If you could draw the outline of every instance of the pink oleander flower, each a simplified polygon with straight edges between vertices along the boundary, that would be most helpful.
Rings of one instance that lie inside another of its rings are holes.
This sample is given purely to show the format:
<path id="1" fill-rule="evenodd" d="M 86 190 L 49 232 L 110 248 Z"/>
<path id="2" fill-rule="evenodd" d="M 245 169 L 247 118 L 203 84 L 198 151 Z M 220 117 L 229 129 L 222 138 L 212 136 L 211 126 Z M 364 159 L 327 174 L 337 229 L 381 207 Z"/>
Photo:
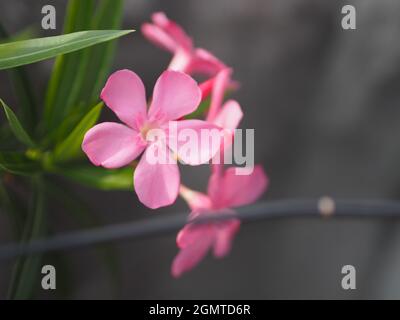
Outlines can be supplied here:
<path id="1" fill-rule="evenodd" d="M 111 75 L 101 93 L 101 98 L 105 103 L 118 117 L 124 124 L 110 122 L 100 123 L 89 130 L 85 135 L 82 145 L 83 150 L 93 164 L 107 168 L 116 168 L 123 167 L 129 164 L 144 152 L 134 172 L 134 187 L 140 201 L 147 206 L 154 209 L 172 204 L 176 199 L 179 191 L 180 177 L 176 157 L 191 165 L 197 165 L 208 162 L 219 150 L 198 150 L 199 155 L 181 151 L 179 143 L 171 143 L 173 134 L 178 134 L 183 130 L 191 129 L 198 137 L 203 129 L 207 130 L 220 129 L 207 121 L 193 120 L 173 121 L 193 112 L 197 108 L 201 98 L 201 92 L 196 82 L 189 76 L 181 72 L 171 71 L 165 71 L 156 82 L 150 107 L 147 111 L 145 88 L 141 80 L 134 72 L 127 70 L 120 70 Z M 150 163 L 147 156 L 156 154 L 167 159 L 167 163 Z M 155 140 L 151 134 L 154 130 L 163 132 L 166 138 Z M 169 128 L 173 125 L 177 129 L 176 133 L 172 133 Z"/>
<path id="2" fill-rule="evenodd" d="M 240 105 L 234 100 L 229 100 L 224 103 L 224 97 L 227 90 L 230 86 L 231 82 L 231 77 L 232 69 L 226 68 L 218 72 L 213 81 L 211 91 L 211 100 L 209 109 L 207 114 L 206 121 L 214 123 L 219 123 L 220 127 L 231 129 L 235 129 L 239 123 L 243 115 Z"/>
<path id="3" fill-rule="evenodd" d="M 152 15 L 152 23 L 144 23 L 141 28 L 143 35 L 150 41 L 156 45 L 172 53 L 173 57 L 168 69 L 177 71 L 181 71 L 190 74 L 200 74 L 212 77 L 218 72 L 226 67 L 225 64 L 208 51 L 201 48 L 195 48 L 192 40 L 186 33 L 181 26 L 171 20 L 162 12 L 157 12 Z"/>
<path id="4" fill-rule="evenodd" d="M 208 190 L 208 195 L 193 191 L 181 185 L 180 194 L 187 202 L 192 211 L 190 215 L 190 220 L 202 215 L 219 212 L 221 213 L 232 212 L 232 208 L 250 204 L 256 201 L 266 189 L 268 183 L 268 179 L 261 166 L 255 166 L 254 170 L 248 175 L 236 175 L 235 171 L 236 167 L 230 167 L 226 171 L 213 173 L 209 181 Z M 171 272 L 174 277 L 178 277 L 195 267 L 205 256 L 211 248 L 215 257 L 220 258 L 225 256 L 229 253 L 233 239 L 240 226 L 240 221 L 237 219 L 230 219 L 221 221 L 204 224 L 188 224 L 178 233 L 177 242 L 180 251 L 173 261 Z"/>
<path id="5" fill-rule="evenodd" d="M 188 219 L 191 220 L 199 216 L 217 212 L 221 213 L 234 212 L 232 208 L 249 204 L 257 200 L 267 187 L 268 179 L 262 167 L 257 165 L 255 168 L 241 169 L 241 175 L 237 175 L 237 167 L 231 167 L 225 170 L 222 163 L 212 165 L 212 173 L 209 182 L 207 195 L 189 189 L 181 185 L 180 194 L 187 202 L 192 211 Z M 223 257 L 229 253 L 232 241 L 240 226 L 240 222 L 237 218 L 228 220 L 198 225 L 188 224 L 180 231 L 177 237 L 177 243 L 180 251 L 173 261 L 171 273 L 175 277 L 179 277 L 185 272 L 190 270 L 198 264 L 211 248 L 215 257 Z M 231 70 L 225 67 L 213 78 L 212 87 L 208 89 L 211 93 L 211 103 L 206 120 L 224 129 L 224 134 L 221 147 L 220 161 L 223 158 L 223 154 L 231 145 L 235 131 L 244 115 L 240 106 L 236 101 L 230 100 L 224 103 L 225 92 L 231 82 Z"/>

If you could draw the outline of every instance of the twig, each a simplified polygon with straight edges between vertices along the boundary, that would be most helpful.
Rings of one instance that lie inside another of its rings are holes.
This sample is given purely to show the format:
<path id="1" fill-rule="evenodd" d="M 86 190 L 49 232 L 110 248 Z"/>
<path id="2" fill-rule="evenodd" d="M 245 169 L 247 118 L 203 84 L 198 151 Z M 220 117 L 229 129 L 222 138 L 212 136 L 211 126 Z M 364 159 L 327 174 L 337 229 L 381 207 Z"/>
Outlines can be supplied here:
<path id="1" fill-rule="evenodd" d="M 334 200 L 327 197 L 315 200 L 287 200 L 264 202 L 251 206 L 235 209 L 235 213 L 212 213 L 199 217 L 191 222 L 201 224 L 230 219 L 234 217 L 244 222 L 258 221 L 268 219 L 298 217 L 316 217 L 329 218 L 333 217 L 350 218 L 400 218 L 400 202 L 380 200 Z M 22 255 L 35 254 L 47 252 L 64 250 L 105 243 L 152 236 L 177 231 L 187 223 L 187 213 L 163 216 L 127 223 L 108 226 L 65 234 L 46 239 L 35 240 L 27 244 L 21 244 L 11 243 L 0 247 L 0 260 L 12 259 Z"/>

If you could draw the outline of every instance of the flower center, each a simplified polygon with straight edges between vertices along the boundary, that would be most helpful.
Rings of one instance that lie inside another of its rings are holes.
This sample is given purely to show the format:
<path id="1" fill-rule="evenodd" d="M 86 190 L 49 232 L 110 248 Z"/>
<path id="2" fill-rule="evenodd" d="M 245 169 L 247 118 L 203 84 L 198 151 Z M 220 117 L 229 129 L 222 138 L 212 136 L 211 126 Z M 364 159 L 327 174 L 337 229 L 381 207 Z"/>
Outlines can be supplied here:
<path id="1" fill-rule="evenodd" d="M 159 129 L 157 125 L 153 123 L 146 123 L 141 127 L 140 132 L 141 136 L 144 141 L 149 142 L 154 142 L 157 138 L 159 134 Z"/>

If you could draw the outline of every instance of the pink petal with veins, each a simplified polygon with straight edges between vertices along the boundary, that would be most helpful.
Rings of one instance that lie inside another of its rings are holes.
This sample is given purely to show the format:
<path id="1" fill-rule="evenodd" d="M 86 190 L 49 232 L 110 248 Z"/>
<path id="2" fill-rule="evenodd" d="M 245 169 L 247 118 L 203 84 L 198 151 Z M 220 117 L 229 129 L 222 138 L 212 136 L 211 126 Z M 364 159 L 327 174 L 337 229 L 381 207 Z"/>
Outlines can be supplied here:
<path id="1" fill-rule="evenodd" d="M 118 117 L 122 121 L 134 129 L 139 130 L 137 126 L 137 119 L 143 121 L 147 112 L 147 105 L 144 85 L 140 78 L 132 71 L 124 69 L 125 70 L 120 70 L 112 74 L 108 79 L 101 93 L 101 98 L 106 104 Z"/>
<path id="2" fill-rule="evenodd" d="M 180 250 L 178 254 L 175 258 L 172 264 L 171 272 L 174 277 L 180 277 L 183 273 L 188 271 L 194 268 L 204 257 L 207 253 L 213 242 L 213 237 L 211 232 L 207 231 L 201 234 L 199 238 L 190 245 Z"/>
<path id="3" fill-rule="evenodd" d="M 149 208 L 156 209 L 161 207 L 170 205 L 175 202 L 178 195 L 180 180 L 180 176 L 177 163 L 172 159 L 170 151 L 166 146 L 159 143 L 151 143 L 146 149 L 146 150 L 134 172 L 134 187 L 140 201 Z M 167 163 L 152 163 L 149 161 L 150 157 L 149 153 L 156 154 L 165 159 Z"/>
<path id="4" fill-rule="evenodd" d="M 227 255 L 230 251 L 234 237 L 239 230 L 240 226 L 240 221 L 237 219 L 234 219 L 222 222 L 216 228 L 218 229 L 215 233 L 215 239 L 213 251 L 215 257 L 221 258 Z"/>
<path id="5" fill-rule="evenodd" d="M 153 98 L 149 112 L 149 119 L 157 120 L 163 123 L 171 120 L 175 120 L 194 111 L 199 105 L 201 98 L 201 92 L 195 80 L 189 76 L 181 72 L 171 71 L 165 71 L 158 79 L 154 87 Z"/>
<path id="6" fill-rule="evenodd" d="M 181 184 L 179 191 L 180 194 L 182 198 L 186 201 L 188 205 L 193 211 L 204 210 L 211 210 L 211 201 L 208 196 L 204 194 L 190 189 Z"/>
<path id="7" fill-rule="evenodd" d="M 189 165 L 198 165 L 206 163 L 219 151 L 222 139 L 223 138 L 221 129 L 217 126 L 202 120 L 183 120 L 181 121 L 171 121 L 169 124 L 169 128 L 173 128 L 174 125 L 177 132 L 168 131 L 169 140 L 168 145 L 178 156 L 180 160 Z"/>
<path id="8" fill-rule="evenodd" d="M 144 150 L 146 145 L 138 134 L 138 132 L 124 125 L 110 122 L 106 122 L 97 125 L 92 128 L 86 133 L 82 144 L 82 148 L 89 158 L 91 162 L 97 166 L 102 166 L 108 168 L 118 168 L 127 165 L 139 156 L 140 153 Z"/>
<path id="9" fill-rule="evenodd" d="M 233 208 L 250 204 L 256 201 L 266 190 L 268 183 L 268 179 L 262 166 L 258 165 L 253 168 L 252 174 L 244 175 L 238 175 L 235 167 L 228 168 L 224 173 L 220 186 L 221 189 L 224 190 L 222 194 L 218 194 L 217 197 L 210 195 L 211 198 L 220 206 Z"/>

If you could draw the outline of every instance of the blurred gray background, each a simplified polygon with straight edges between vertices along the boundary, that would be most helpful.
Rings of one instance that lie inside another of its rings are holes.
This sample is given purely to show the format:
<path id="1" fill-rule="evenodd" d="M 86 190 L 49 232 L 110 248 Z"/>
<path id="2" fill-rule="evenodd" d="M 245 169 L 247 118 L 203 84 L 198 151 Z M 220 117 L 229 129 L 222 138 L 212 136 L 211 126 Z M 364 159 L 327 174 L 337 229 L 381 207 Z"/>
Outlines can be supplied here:
<path id="1" fill-rule="evenodd" d="M 256 128 L 256 162 L 262 163 L 272 182 L 264 198 L 270 200 L 297 197 L 318 197 L 324 195 L 345 198 L 400 198 L 400 41 L 400 1 L 396 0 L 173 0 L 126 0 L 124 28 L 138 28 L 154 11 L 163 10 L 173 19 L 179 22 L 195 40 L 196 45 L 210 50 L 234 69 L 234 77 L 243 85 L 235 96 L 246 113 L 241 128 Z M 154 299 L 231 298 L 235 299 L 326 298 L 400 298 L 400 224 L 379 219 L 324 221 L 310 218 L 267 221 L 255 224 L 243 224 L 229 257 L 219 261 L 209 256 L 195 269 L 176 281 L 170 275 L 170 265 L 177 251 L 174 234 L 134 242 L 129 241 L 116 245 L 120 270 L 119 279 L 113 281 L 94 249 L 84 249 L 65 254 L 68 270 L 60 266 L 56 275 L 70 287 L 69 297 L 78 299 L 101 298 Z M 135 194 L 126 192 L 104 192 L 76 187 L 77 193 L 83 194 L 103 221 L 108 224 L 148 218 L 156 214 L 165 215 L 188 210 L 181 199 L 173 206 L 152 212 L 139 203 Z M 120 40 L 113 70 L 127 67 L 142 76 L 148 88 L 152 87 L 157 77 L 168 64 L 170 56 L 147 42 L 139 32 Z M 62 19 L 67 1 L 33 0 L 0 0 L 0 19 L 10 32 L 18 32 L 31 25 L 40 28 L 41 8 L 44 4 L 55 4 L 57 11 L 57 34 L 62 33 Z M 30 76 L 37 87 L 37 95 L 42 98 L 52 65 L 52 60 L 29 66 Z M 183 168 L 183 182 L 195 189 L 204 190 L 208 175 L 208 167 Z M 57 232 L 77 229 L 61 203 L 51 211 L 52 224 Z M 347 3 L 357 8 L 357 30 L 344 31 L 341 27 L 341 8 Z M 357 272 L 357 289 L 346 291 L 341 288 L 341 267 L 347 264 L 355 265 Z M 0 96 L 12 104 L 15 99 L 9 87 L 8 78 L 0 72 Z M 0 267 L 0 298 L 4 296 L 10 274 L 10 264 Z M 1 238 L 3 243 L 9 240 L 4 226 Z M 55 298 L 55 293 L 42 293 L 42 297 Z M 44 37 L 55 32 L 39 31 Z M 104 119 L 112 114 L 105 111 Z"/>

